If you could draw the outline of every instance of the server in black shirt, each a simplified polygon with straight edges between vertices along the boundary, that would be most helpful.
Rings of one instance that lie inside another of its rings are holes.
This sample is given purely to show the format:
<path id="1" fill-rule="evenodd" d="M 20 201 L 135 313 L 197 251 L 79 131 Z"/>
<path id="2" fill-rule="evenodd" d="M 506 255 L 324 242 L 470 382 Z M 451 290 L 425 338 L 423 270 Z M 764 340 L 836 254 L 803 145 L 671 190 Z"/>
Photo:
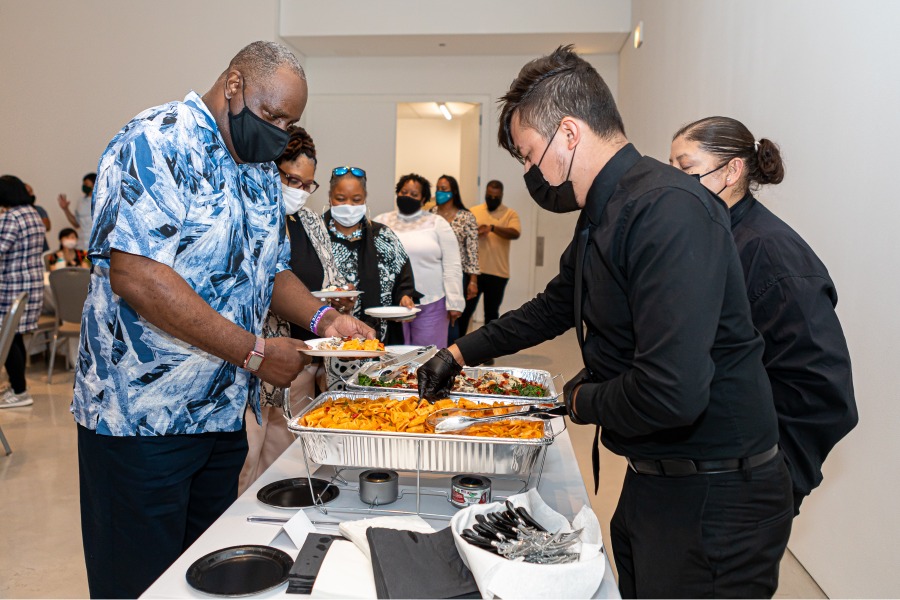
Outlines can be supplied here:
<path id="1" fill-rule="evenodd" d="M 768 139 L 757 140 L 744 124 L 734 119 L 719 116 L 702 119 L 680 129 L 673 138 L 670 164 L 697 177 L 730 207 L 732 231 L 742 264 L 753 322 L 765 341 L 763 360 L 772 388 L 779 423 L 780 443 L 793 481 L 794 509 L 796 515 L 804 497 L 822 482 L 821 467 L 829 451 L 859 422 L 854 394 L 850 358 L 846 341 L 835 311 L 837 292 L 824 264 L 798 234 L 753 197 L 752 190 L 762 184 L 781 183 L 785 171 L 778 146 Z"/>
<path id="2" fill-rule="evenodd" d="M 499 143 L 525 164 L 527 189 L 540 207 L 557 212 L 581 210 L 574 239 L 561 257 L 560 272 L 535 299 L 458 341 L 419 370 L 420 395 L 439 398 L 463 364 L 475 364 L 537 344 L 576 327 L 586 369 L 565 386 L 565 399 L 573 422 L 596 424 L 606 447 L 628 458 L 630 466 L 612 525 L 612 546 L 624 597 L 772 596 L 777 586 L 777 569 L 790 533 L 792 510 L 789 474 L 777 447 L 777 422 L 768 379 L 762 365 L 763 341 L 754 329 L 726 206 L 694 179 L 639 153 L 628 141 L 611 93 L 597 72 L 567 46 L 525 65 L 502 100 Z"/>

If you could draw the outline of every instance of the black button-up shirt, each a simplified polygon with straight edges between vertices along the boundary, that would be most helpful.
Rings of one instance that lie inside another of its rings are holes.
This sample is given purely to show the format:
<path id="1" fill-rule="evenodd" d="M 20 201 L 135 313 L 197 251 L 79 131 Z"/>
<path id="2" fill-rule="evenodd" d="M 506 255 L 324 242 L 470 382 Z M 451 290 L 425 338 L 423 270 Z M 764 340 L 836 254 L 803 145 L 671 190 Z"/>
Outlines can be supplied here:
<path id="1" fill-rule="evenodd" d="M 777 423 L 768 379 L 762 365 L 763 341 L 753 327 L 740 264 L 731 233 L 728 209 L 697 181 L 669 166 L 640 155 L 630 143 L 621 149 L 600 172 L 591 186 L 577 228 L 590 227 L 583 273 L 583 318 L 587 332 L 583 352 L 588 379 L 578 391 L 577 413 L 582 420 L 602 425 L 602 443 L 617 454 L 638 458 L 733 459 L 764 452 L 778 441 Z M 477 364 L 490 357 L 515 352 L 559 335 L 574 326 L 574 283 L 576 247 L 574 240 L 561 257 L 559 273 L 536 298 L 456 342 L 468 364 Z"/>
<path id="2" fill-rule="evenodd" d="M 748 194 L 731 208 L 732 230 L 743 268 L 753 322 L 765 341 L 763 360 L 770 381 L 779 422 L 780 445 L 786 457 L 796 494 L 806 495 L 822 481 L 821 466 L 828 453 L 858 422 L 848 347 L 834 308 L 838 302 L 836 290 L 825 266 L 805 241 L 783 221 Z"/>

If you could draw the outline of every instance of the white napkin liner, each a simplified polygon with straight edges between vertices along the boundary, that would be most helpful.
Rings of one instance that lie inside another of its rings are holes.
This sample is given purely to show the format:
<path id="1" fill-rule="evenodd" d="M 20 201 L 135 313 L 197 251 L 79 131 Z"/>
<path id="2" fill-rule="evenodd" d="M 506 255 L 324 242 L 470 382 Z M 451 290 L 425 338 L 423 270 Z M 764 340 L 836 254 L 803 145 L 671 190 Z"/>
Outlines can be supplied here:
<path id="1" fill-rule="evenodd" d="M 339 533 L 355 544 L 371 562 L 370 546 L 366 535 L 366 529 L 373 527 L 413 531 L 420 533 L 435 533 L 434 528 L 418 515 L 410 515 L 406 516 L 384 516 L 358 520 L 341 522 L 339 526 Z"/>
<path id="2" fill-rule="evenodd" d="M 583 507 L 573 521 L 574 528 L 585 528 L 580 537 L 583 543 L 579 562 L 556 565 L 542 565 L 511 561 L 470 544 L 460 537 L 460 533 L 475 523 L 475 515 L 505 510 L 504 504 L 496 503 L 470 506 L 458 512 L 452 519 L 450 525 L 457 548 L 465 563 L 472 572 L 483 598 L 592 598 L 601 585 L 605 569 L 605 558 L 603 554 L 599 520 L 589 507 Z M 513 505 L 523 507 L 550 532 L 572 531 L 572 527 L 564 516 L 551 509 L 541 498 L 535 489 L 508 498 Z"/>

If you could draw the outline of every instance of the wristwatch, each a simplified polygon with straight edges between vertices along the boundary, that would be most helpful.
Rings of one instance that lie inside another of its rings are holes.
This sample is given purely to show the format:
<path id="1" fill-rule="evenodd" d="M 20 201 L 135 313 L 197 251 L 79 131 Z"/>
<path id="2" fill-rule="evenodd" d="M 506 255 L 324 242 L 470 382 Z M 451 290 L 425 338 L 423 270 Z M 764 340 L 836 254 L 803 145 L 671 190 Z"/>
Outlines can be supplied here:
<path id="1" fill-rule="evenodd" d="M 265 358 L 264 353 L 265 341 L 262 337 L 257 337 L 254 348 L 249 352 L 243 363 L 243 368 L 255 374 L 261 367 Z"/>

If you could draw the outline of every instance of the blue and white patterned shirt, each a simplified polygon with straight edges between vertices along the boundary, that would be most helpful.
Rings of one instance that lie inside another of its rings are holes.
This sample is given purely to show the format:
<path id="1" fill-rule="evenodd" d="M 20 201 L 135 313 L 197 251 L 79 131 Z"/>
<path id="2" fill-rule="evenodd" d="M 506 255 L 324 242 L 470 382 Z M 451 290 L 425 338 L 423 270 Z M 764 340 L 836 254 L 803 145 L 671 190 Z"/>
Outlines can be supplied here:
<path id="1" fill-rule="evenodd" d="M 145 110 L 114 137 L 100 160 L 93 205 L 94 225 L 88 250 L 93 266 L 89 295 L 84 310 L 72 411 L 78 423 L 103 435 L 121 436 L 189 434 L 240 430 L 248 399 L 258 415 L 259 380 L 248 372 L 176 338 L 152 325 L 112 291 L 109 278 L 110 253 L 113 249 L 145 257 L 171 267 L 220 315 L 259 336 L 269 307 L 276 273 L 287 268 L 290 252 L 286 239 L 280 185 L 274 163 L 236 165 L 227 149 L 210 112 L 194 91 L 183 100 Z"/>

